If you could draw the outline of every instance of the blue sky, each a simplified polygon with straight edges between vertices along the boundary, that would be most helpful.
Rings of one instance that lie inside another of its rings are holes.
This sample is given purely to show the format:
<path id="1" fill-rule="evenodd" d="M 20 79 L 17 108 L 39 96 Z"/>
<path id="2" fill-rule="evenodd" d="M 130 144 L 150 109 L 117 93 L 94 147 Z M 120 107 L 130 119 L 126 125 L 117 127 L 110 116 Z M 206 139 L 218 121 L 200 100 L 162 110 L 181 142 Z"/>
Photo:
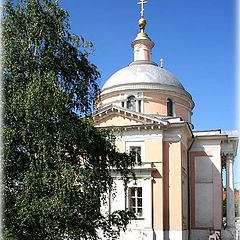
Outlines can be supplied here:
<path id="1" fill-rule="evenodd" d="M 152 57 L 154 62 L 159 63 L 161 56 L 164 60 L 164 67 L 174 74 L 192 96 L 195 103 L 192 121 L 196 130 L 217 129 L 228 130 L 237 128 L 237 87 L 236 64 L 236 0 L 203 0 L 199 1 L 187 0 L 183 1 L 175 0 L 148 0 L 145 9 L 145 18 L 147 22 L 146 32 L 155 43 Z M 93 42 L 95 49 L 94 55 L 90 59 L 96 65 L 101 73 L 100 86 L 116 71 L 133 61 L 133 53 L 131 42 L 139 31 L 137 22 L 140 16 L 140 7 L 137 3 L 138 0 L 107 1 L 79 0 L 62 0 L 62 5 L 70 14 L 71 32 L 81 35 L 86 39 Z M 240 178 L 236 171 L 235 176 L 238 182 Z"/>

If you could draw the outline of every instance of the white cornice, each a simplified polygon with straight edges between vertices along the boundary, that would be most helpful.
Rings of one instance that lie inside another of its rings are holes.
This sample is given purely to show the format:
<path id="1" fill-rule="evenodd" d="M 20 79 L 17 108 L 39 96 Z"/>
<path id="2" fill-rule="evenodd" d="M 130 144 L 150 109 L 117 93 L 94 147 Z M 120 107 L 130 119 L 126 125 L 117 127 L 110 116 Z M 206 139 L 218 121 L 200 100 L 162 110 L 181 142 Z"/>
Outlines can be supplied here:
<path id="1" fill-rule="evenodd" d="M 98 128 L 110 129 L 118 132 L 127 131 L 125 132 L 140 131 L 145 131 L 147 132 L 158 129 L 159 130 L 164 130 L 164 136 L 165 134 L 164 140 L 167 141 L 174 140 L 178 141 L 183 138 L 183 135 L 185 135 L 184 140 L 185 145 L 187 145 L 187 140 L 192 137 L 192 131 L 189 123 L 184 121 L 179 118 L 175 118 L 161 119 L 156 117 L 152 117 L 148 115 L 132 111 L 131 110 L 112 105 L 109 105 L 94 114 L 95 125 L 104 118 L 112 114 L 116 114 L 120 116 L 123 116 L 128 118 L 139 122 L 139 124 L 134 125 L 112 126 L 108 126 L 100 127 Z"/>
<path id="2" fill-rule="evenodd" d="M 149 125 L 156 124 L 160 125 L 165 126 L 169 125 L 169 122 L 165 120 L 162 120 L 158 118 L 152 117 L 148 115 L 144 114 L 129 110 L 130 109 L 122 108 L 111 104 L 101 109 L 93 114 L 93 118 L 96 123 L 104 117 L 105 117 L 112 114 L 116 114 L 121 115 L 127 117 L 136 121 L 139 121 L 145 124 Z M 138 125 L 137 125 L 138 127 L 140 126 Z M 131 127 L 133 126 L 128 126 Z"/>
<path id="3" fill-rule="evenodd" d="M 139 176 L 142 178 L 146 177 L 151 176 L 151 173 L 156 170 L 156 168 L 152 163 L 148 163 L 144 162 L 140 165 L 135 165 L 133 168 L 134 174 L 135 172 L 136 177 L 140 177 Z M 122 178 L 122 176 L 119 171 L 115 170 L 117 169 L 112 169 L 111 172 L 112 177 L 115 178 Z M 133 176 L 129 176 L 130 178 Z"/>

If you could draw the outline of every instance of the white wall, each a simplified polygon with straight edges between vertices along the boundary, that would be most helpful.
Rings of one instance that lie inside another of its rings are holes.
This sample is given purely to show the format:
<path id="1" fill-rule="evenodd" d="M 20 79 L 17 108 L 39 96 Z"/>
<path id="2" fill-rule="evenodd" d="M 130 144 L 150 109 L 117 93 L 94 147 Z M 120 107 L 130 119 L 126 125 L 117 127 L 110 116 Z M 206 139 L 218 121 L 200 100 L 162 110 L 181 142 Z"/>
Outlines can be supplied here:
<path id="1" fill-rule="evenodd" d="M 210 229 L 221 229 L 222 225 L 222 191 L 221 168 L 221 146 L 220 148 L 221 140 L 202 140 L 196 139 L 191 151 L 195 154 L 194 160 L 195 170 L 194 168 L 195 174 L 195 228 L 200 230 L 201 228 Z"/>

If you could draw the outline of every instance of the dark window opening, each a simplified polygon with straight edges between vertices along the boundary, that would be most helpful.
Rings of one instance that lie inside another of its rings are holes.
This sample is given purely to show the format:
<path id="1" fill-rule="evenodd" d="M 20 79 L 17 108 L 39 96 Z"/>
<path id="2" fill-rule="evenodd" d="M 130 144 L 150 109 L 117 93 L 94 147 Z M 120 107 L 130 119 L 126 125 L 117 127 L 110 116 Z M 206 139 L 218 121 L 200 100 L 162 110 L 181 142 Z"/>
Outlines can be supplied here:
<path id="1" fill-rule="evenodd" d="M 169 116 L 173 116 L 173 101 L 172 100 L 168 98 L 167 101 L 167 115 Z"/>
<path id="2" fill-rule="evenodd" d="M 141 147 L 139 146 L 130 146 L 130 152 L 132 152 L 135 156 L 135 163 L 137 164 L 141 164 Z"/>
<path id="3" fill-rule="evenodd" d="M 140 112 L 142 112 L 141 105 L 141 100 L 138 100 L 138 112 L 142 113 Z"/>

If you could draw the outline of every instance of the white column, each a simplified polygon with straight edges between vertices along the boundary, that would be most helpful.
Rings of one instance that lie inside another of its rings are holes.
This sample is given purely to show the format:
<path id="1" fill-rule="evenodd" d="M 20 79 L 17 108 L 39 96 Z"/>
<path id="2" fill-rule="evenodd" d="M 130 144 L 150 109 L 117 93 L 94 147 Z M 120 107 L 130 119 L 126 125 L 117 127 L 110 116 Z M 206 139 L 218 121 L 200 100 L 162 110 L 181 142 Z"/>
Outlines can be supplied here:
<path id="1" fill-rule="evenodd" d="M 234 158 L 233 154 L 227 154 L 226 171 L 226 184 L 227 202 L 227 227 L 231 228 L 235 227 L 235 213 L 234 196 L 234 173 L 233 175 L 234 170 L 233 168 Z"/>

